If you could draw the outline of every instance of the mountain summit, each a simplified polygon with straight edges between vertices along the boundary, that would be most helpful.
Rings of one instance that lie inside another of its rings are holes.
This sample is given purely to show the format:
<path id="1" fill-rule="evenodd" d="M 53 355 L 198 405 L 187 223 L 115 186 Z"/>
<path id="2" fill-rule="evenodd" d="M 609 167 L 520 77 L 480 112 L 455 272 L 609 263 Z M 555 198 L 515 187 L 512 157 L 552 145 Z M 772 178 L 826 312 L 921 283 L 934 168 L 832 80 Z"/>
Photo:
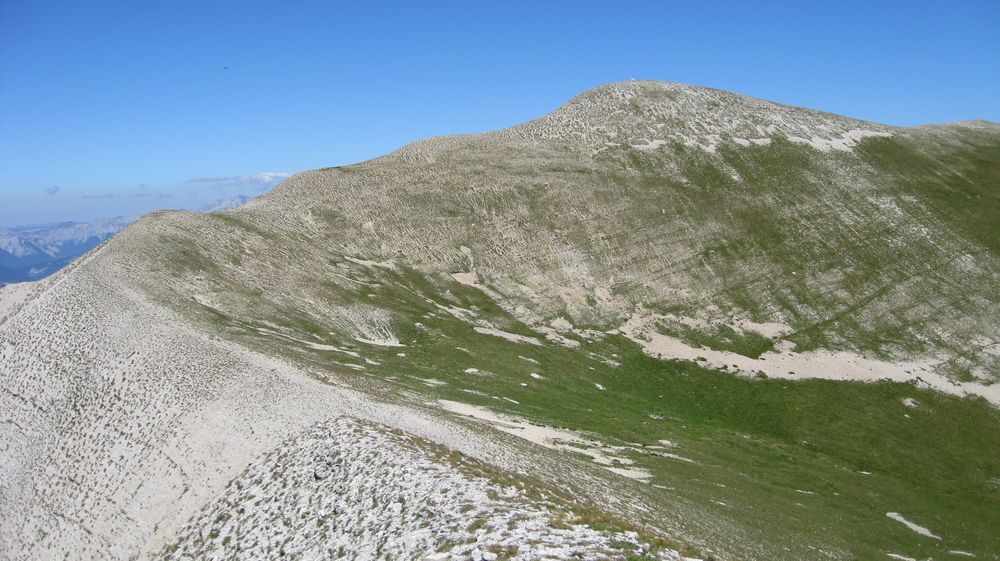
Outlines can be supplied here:
<path id="1" fill-rule="evenodd" d="M 494 133 L 425 139 L 368 162 L 300 173 L 237 209 L 217 213 L 157 212 L 146 217 L 0 311 L 1 422 L 0 556 L 12 558 L 160 558 L 533 559 L 573 555 L 596 559 L 827 559 L 971 555 L 996 558 L 1000 436 L 1000 238 L 1000 127 L 986 122 L 911 128 L 892 127 L 681 84 L 632 81 L 588 90 L 548 116 Z"/>
<path id="2" fill-rule="evenodd" d="M 993 346 L 978 335 L 996 331 L 1000 317 L 990 308 L 968 299 L 967 286 L 995 296 L 999 245 L 993 227 L 1000 210 L 991 166 L 1000 127 L 988 123 L 908 129 L 885 126 L 701 88 L 654 82 L 628 82 L 604 86 L 581 95 L 547 117 L 495 133 L 425 140 L 370 163 L 297 175 L 239 217 L 251 223 L 316 236 L 351 253 L 389 259 L 402 255 L 439 272 L 476 272 L 494 292 L 503 308 L 533 325 L 561 318 L 600 325 L 625 319 L 639 308 L 671 309 L 710 322 L 750 321 L 785 324 L 799 348 L 845 350 L 884 357 L 933 356 L 960 346 L 962 353 L 937 369 L 946 375 L 990 379 L 1000 368 Z"/>
<path id="3" fill-rule="evenodd" d="M 712 152 L 723 142 L 745 146 L 766 144 L 776 137 L 826 150 L 847 150 L 863 137 L 890 136 L 893 128 L 826 113 L 787 106 L 718 90 L 665 82 L 632 81 L 607 85 L 585 92 L 548 116 L 513 129 L 531 137 L 566 141 L 584 145 L 595 151 L 624 144 L 648 150 L 669 144 L 678 143 Z"/>

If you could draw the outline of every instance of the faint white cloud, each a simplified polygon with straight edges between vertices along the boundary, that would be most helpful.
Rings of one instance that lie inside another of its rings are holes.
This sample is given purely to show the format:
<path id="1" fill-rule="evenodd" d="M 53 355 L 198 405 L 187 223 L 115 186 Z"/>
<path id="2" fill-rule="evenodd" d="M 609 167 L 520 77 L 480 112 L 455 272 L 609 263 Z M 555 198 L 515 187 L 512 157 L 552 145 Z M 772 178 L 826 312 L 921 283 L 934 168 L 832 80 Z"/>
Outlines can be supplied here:
<path id="1" fill-rule="evenodd" d="M 260 172 L 260 173 L 236 176 L 203 176 L 190 179 L 184 183 L 202 183 L 207 184 L 212 188 L 235 186 L 248 187 L 267 188 L 287 178 L 292 174 L 283 172 Z"/>
<path id="2" fill-rule="evenodd" d="M 185 183 L 218 183 L 225 182 L 234 178 L 218 176 L 206 176 L 202 177 L 198 177 L 187 180 Z"/>
<path id="3" fill-rule="evenodd" d="M 131 198 L 154 198 L 157 200 L 172 198 L 173 194 L 169 193 L 146 191 L 142 191 L 138 192 L 130 192 L 127 196 Z"/>
<path id="4" fill-rule="evenodd" d="M 287 178 L 292 174 L 283 172 L 262 172 L 249 176 L 242 176 L 241 179 L 249 181 L 254 181 L 264 183 L 273 182 L 277 182 Z"/>

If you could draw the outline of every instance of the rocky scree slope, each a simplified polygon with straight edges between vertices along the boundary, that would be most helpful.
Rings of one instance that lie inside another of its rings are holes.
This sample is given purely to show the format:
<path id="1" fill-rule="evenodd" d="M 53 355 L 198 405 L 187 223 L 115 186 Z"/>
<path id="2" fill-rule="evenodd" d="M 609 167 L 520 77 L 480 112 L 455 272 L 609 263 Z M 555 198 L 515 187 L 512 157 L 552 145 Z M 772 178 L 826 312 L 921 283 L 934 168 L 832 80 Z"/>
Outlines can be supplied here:
<path id="1" fill-rule="evenodd" d="M 344 500 L 326 495 L 363 482 L 354 492 L 358 501 L 341 521 L 329 511 L 320 524 L 336 543 L 346 544 L 363 536 L 372 544 L 351 553 L 365 559 L 420 559 L 448 546 L 458 552 L 505 547 L 510 534 L 493 527 L 470 528 L 479 517 L 527 515 L 530 520 L 508 519 L 509 528 L 594 559 L 618 559 L 648 552 L 652 558 L 680 559 L 672 549 L 652 548 L 632 534 L 590 529 L 578 523 L 565 498 L 541 503 L 521 488 L 498 487 L 450 460 L 414 451 L 414 446 L 430 447 L 427 439 L 517 473 L 542 468 L 559 488 L 622 505 L 650 508 L 636 491 L 611 485 L 583 469 L 573 469 L 520 444 L 482 435 L 462 424 L 425 411 L 373 400 L 338 383 L 318 383 L 306 371 L 192 329 L 174 314 L 133 291 L 123 270 L 113 270 L 101 250 L 35 287 L 33 297 L 19 305 L 0 327 L 0 364 L 3 368 L 0 482 L 0 556 L 6 559 L 127 559 L 169 555 L 192 548 L 221 548 L 207 557 L 230 557 L 229 541 L 213 542 L 224 519 L 241 520 L 235 511 L 222 516 L 198 517 L 235 480 L 260 485 L 267 493 L 287 492 L 291 482 L 318 500 Z M 370 512 L 375 504 L 406 504 L 428 499 L 414 494 L 439 490 L 460 506 L 485 493 L 493 498 L 473 511 L 423 509 L 409 514 L 409 526 L 368 527 L 352 517 Z M 256 516 L 285 526 L 284 534 L 265 532 L 268 543 L 249 550 L 268 558 L 281 555 L 283 545 L 305 528 L 292 521 L 316 514 L 299 503 L 284 505 L 275 497 Z M 427 534 L 427 526 L 468 523 L 464 533 L 453 529 Z M 296 478 L 301 469 L 323 470 L 324 477 Z M 267 482 L 244 469 L 266 465 Z M 334 489 L 307 487 L 322 479 L 337 483 Z M 283 459 L 302 451 L 298 465 Z M 401 441 L 389 426 L 410 435 Z M 372 461 L 382 462 L 385 473 L 373 469 Z M 302 439 L 319 449 L 302 450 Z M 369 421 L 363 427 L 343 416 Z M 322 439 L 315 431 L 332 431 Z"/>
<path id="2" fill-rule="evenodd" d="M 518 487 L 501 487 L 480 477 L 471 481 L 402 434 L 393 434 L 343 417 L 318 425 L 275 450 L 228 485 L 225 493 L 203 509 L 181 533 L 179 541 L 165 550 L 164 559 L 266 559 L 331 557 L 341 559 L 498 559 L 621 559 L 624 553 L 639 558 L 681 561 L 682 557 L 672 550 L 653 551 L 633 533 L 604 532 L 562 521 L 554 524 L 557 508 L 542 501 L 528 499 Z"/>
<path id="3" fill-rule="evenodd" d="M 154 212 L 52 280 L 0 325 L 4 449 L 0 471 L 0 546 L 13 558 L 170 556 L 188 553 L 224 556 L 335 548 L 360 527 L 329 520 L 323 537 L 305 544 L 288 495 L 319 505 L 331 499 L 300 476 L 321 463 L 277 462 L 344 414 L 376 423 L 377 439 L 394 448 L 391 426 L 488 462 L 563 497 L 552 507 L 515 498 L 496 507 L 497 518 L 522 507 L 557 530 L 561 510 L 599 507 L 602 513 L 733 559 L 789 559 L 942 553 L 961 547 L 994 557 L 1000 545 L 986 535 L 999 467 L 955 434 L 991 444 L 1000 433 L 994 407 L 901 385 L 786 385 L 731 375 L 844 379 L 843 372 L 928 384 L 952 394 L 993 396 L 997 374 L 998 242 L 995 234 L 1000 128 L 987 122 L 911 129 L 889 127 L 704 89 L 660 82 L 627 82 L 590 90 L 544 118 L 495 133 L 425 140 L 367 163 L 302 173 L 238 210 L 216 214 Z M 448 543 L 452 531 L 431 515 L 412 542 L 389 541 L 412 553 L 429 530 L 445 553 L 471 555 L 466 538 L 495 535 L 497 548 L 519 527 L 502 525 Z M 590 434 L 556 436 L 472 409 L 451 408 L 480 418 L 443 415 L 436 406 L 460 401 Z M 925 543 L 884 513 L 902 505 L 933 519 L 946 541 Z M 578 527 L 580 544 L 599 556 L 624 528 L 597 537 Z M 850 440 L 884 440 L 885 457 L 857 450 Z M 254 529 L 279 520 L 288 527 L 268 542 Z M 819 416 L 780 411 L 798 399 Z M 809 369 L 774 371 L 779 355 Z M 751 401 L 688 405 L 747 393 Z M 466 474 L 464 493 L 478 493 L 481 483 Z M 249 499 L 268 508 L 229 512 Z M 825 479 L 833 486 L 821 493 L 807 489 Z M 686 397 L 667 406 L 651 400 Z"/>

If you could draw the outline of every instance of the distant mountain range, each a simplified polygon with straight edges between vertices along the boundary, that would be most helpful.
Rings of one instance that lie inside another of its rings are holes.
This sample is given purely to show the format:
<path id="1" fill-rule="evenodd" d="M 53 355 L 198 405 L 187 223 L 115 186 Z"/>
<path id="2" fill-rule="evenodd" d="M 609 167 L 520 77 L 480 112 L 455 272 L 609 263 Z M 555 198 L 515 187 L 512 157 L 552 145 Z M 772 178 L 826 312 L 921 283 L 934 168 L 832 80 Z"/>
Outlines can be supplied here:
<path id="1" fill-rule="evenodd" d="M 38 280 L 54 273 L 112 236 L 136 220 L 139 216 L 122 216 L 83 222 L 67 222 L 22 226 L 6 229 L 0 228 L 0 287 L 6 284 Z M 217 200 L 200 208 L 199 212 L 216 212 L 239 207 L 252 198 L 243 194 Z"/>
<path id="2" fill-rule="evenodd" d="M 97 246 L 135 220 L 135 216 L 95 220 L 83 223 L 69 222 L 15 227 L 10 229 L 0 229 L 0 285 L 41 279 L 55 272 L 76 258 Z"/>

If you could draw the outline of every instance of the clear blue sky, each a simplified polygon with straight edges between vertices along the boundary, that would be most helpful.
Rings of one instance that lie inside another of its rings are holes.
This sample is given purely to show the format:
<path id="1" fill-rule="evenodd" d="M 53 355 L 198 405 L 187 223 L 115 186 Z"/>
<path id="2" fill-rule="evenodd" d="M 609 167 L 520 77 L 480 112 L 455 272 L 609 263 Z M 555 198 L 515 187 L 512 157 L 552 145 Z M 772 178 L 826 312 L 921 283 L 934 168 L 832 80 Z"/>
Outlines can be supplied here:
<path id="1" fill-rule="evenodd" d="M 258 174 L 297 171 L 364 160 L 429 135 L 497 129 L 545 114 L 581 91 L 608 81 L 642 78 L 693 83 L 887 123 L 904 125 L 981 118 L 1000 122 L 1000 1 L 906 2 L 538 2 L 235 2 L 48 2 L 44 0 L 0 0 L 0 226 L 117 215 L 162 207 L 191 208 L 232 193 L 254 194 L 272 185 Z"/>

